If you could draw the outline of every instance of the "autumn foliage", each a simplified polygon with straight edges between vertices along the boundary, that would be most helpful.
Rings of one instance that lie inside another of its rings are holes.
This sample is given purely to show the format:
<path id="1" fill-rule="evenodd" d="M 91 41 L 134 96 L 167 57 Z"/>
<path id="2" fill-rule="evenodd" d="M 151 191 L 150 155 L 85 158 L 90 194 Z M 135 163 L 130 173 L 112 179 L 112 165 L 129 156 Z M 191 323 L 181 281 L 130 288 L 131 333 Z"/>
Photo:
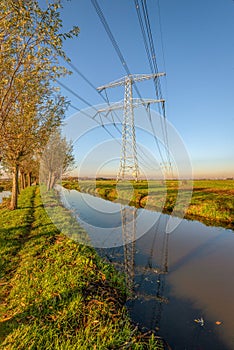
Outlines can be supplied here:
<path id="1" fill-rule="evenodd" d="M 39 159 L 42 152 L 51 135 L 61 124 L 67 104 L 65 99 L 54 87 L 54 80 L 69 73 L 58 61 L 62 57 L 65 61 L 69 59 L 63 50 L 63 44 L 64 40 L 78 35 L 79 29 L 74 27 L 67 33 L 62 33 L 62 23 L 59 12 L 61 5 L 60 1 L 55 1 L 47 5 L 47 9 L 41 9 L 37 1 L 9 0 L 2 0 L 0 4 L 0 44 L 1 48 L 0 63 L 0 149 L 1 163 L 12 175 L 13 181 L 11 207 L 13 209 L 17 208 L 17 198 L 19 190 L 18 181 L 20 169 L 25 175 L 24 168 L 28 174 L 35 172 L 35 162 Z M 30 169 L 30 164 L 33 164 L 34 169 Z"/>

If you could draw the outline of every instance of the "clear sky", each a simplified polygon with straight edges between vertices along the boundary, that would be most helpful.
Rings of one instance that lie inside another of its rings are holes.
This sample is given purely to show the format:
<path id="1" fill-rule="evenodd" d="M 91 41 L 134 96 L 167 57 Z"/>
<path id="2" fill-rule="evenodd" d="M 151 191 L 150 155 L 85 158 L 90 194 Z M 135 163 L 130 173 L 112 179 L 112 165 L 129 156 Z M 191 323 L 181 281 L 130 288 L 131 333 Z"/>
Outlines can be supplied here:
<path id="1" fill-rule="evenodd" d="M 175 128 L 183 141 L 192 163 L 194 177 L 234 177 L 234 41 L 234 0 L 198 0 L 194 1 L 182 0 L 147 0 L 150 17 L 150 21 L 155 45 L 159 71 L 166 71 L 166 78 L 162 78 L 162 90 L 166 101 L 167 119 Z M 91 81 L 94 86 L 100 86 L 127 75 L 98 17 L 90 0 L 72 0 L 63 2 L 62 18 L 64 22 L 64 28 L 68 29 L 72 24 L 80 27 L 80 35 L 76 39 L 65 42 L 65 49 L 73 64 Z M 145 50 L 135 7 L 134 0 L 98 0 L 99 4 L 132 74 L 151 73 Z M 98 105 L 104 102 L 100 97 L 75 71 L 73 75 L 60 80 L 93 105 Z M 143 98 L 155 98 L 152 82 L 142 82 L 137 85 Z M 110 101 L 116 102 L 123 99 L 124 90 L 122 86 L 108 91 Z M 87 108 L 85 104 L 61 87 L 62 92 L 66 95 L 73 105 L 80 109 Z M 78 153 L 90 143 L 91 148 L 97 135 L 92 134 L 91 140 L 87 138 L 81 143 L 77 142 Z M 142 148 L 150 140 L 141 133 L 141 140 Z M 74 114 L 74 109 L 69 108 L 67 116 Z M 86 116 L 79 116 L 79 123 Z M 108 134 L 107 140 L 111 139 Z"/>

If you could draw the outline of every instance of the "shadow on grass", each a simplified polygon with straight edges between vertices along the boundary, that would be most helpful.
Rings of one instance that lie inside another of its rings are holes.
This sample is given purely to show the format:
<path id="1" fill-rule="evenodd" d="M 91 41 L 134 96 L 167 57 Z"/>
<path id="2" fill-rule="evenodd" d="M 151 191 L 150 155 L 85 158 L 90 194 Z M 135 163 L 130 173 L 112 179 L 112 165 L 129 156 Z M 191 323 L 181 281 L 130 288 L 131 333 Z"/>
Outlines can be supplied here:
<path id="1" fill-rule="evenodd" d="M 12 277 L 11 273 L 17 269 L 17 265 L 13 267 L 12 264 L 12 258 L 14 258 L 14 265 L 16 257 L 24 246 L 28 239 L 30 231 L 31 224 L 28 223 L 15 228 L 5 229 L 0 229 L 0 258 L 1 256 L 0 263 L 0 278 L 6 278 L 7 280 Z"/>
<path id="2" fill-rule="evenodd" d="M 35 336 L 39 336 L 40 330 L 43 329 L 43 331 L 53 329 L 57 331 L 61 337 L 67 334 L 75 336 L 78 330 L 84 330 L 86 326 L 91 327 L 92 319 L 94 322 L 98 318 L 104 328 L 106 322 L 112 321 L 113 323 L 117 322 L 117 318 L 121 316 L 122 310 L 125 300 L 124 296 L 118 298 L 117 289 L 113 295 L 113 288 L 108 282 L 99 280 L 88 284 L 77 287 L 71 288 L 62 293 L 54 293 L 54 297 L 39 302 L 35 302 L 23 311 L 10 318 L 6 316 L 0 324 L 0 341 L 2 342 L 21 325 L 37 325 Z M 11 338 L 8 342 L 4 343 L 4 347 L 11 344 Z M 25 337 L 25 334 L 21 336 Z"/>

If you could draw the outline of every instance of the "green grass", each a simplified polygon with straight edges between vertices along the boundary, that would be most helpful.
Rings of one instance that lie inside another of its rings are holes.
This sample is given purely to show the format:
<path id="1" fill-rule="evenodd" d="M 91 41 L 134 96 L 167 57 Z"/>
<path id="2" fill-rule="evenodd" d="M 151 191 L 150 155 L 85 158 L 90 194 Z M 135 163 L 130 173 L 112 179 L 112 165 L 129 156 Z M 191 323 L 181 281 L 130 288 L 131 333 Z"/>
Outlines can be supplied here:
<path id="1" fill-rule="evenodd" d="M 63 350 L 72 349 L 163 349 L 161 340 L 154 336 L 144 337 L 133 327 L 125 310 L 124 305 L 126 294 L 124 282 L 124 276 L 117 272 L 114 267 L 104 262 L 93 249 L 77 243 L 58 231 L 49 218 L 42 204 L 38 187 L 32 187 L 22 191 L 19 200 L 19 209 L 15 211 L 10 211 L 5 208 L 0 209 L 1 230 L 0 234 L 1 274 L 0 284 L 1 288 L 0 329 L 0 348 L 8 350 L 39 349 Z M 47 199 L 56 214 L 63 219 L 66 229 L 71 223 L 71 216 L 63 207 L 54 205 L 54 195 Z M 84 235 L 83 231 L 76 222 L 72 222 L 73 230 L 76 224 L 77 235 Z"/>
<path id="2" fill-rule="evenodd" d="M 81 181 L 71 180 L 63 181 L 64 187 L 96 195 L 109 200 L 121 202 L 132 205 L 158 211 L 169 214 L 173 214 L 180 217 L 184 217 L 188 219 L 195 219 L 209 225 L 214 225 L 234 229 L 234 180 L 204 180 L 184 181 L 171 180 L 163 181 L 140 181 L 137 183 L 129 182 L 117 184 L 114 180 Z"/>

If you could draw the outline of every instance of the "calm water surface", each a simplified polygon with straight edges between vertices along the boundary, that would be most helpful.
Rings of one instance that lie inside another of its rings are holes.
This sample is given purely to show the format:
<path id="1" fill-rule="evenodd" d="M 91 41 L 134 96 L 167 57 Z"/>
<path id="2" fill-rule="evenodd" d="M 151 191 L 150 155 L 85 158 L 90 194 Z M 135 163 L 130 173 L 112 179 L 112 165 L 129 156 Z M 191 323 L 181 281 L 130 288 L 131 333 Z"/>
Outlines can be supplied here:
<path id="1" fill-rule="evenodd" d="M 10 196 L 11 194 L 11 192 L 9 191 L 4 191 L 0 192 L 0 203 L 2 203 L 3 198 L 5 198 L 6 196 L 6 198 Z"/>
<path id="2" fill-rule="evenodd" d="M 132 319 L 143 329 L 156 331 L 167 340 L 173 350 L 193 349 L 216 350 L 234 350 L 234 344 L 234 231 L 215 227 L 208 227 L 198 222 L 183 220 L 171 234 L 165 234 L 165 228 L 168 220 L 168 216 L 156 212 L 128 207 L 75 191 L 63 191 L 62 199 L 65 205 L 73 211 L 79 221 L 89 233 L 92 243 L 100 254 L 105 256 L 119 268 L 125 270 L 127 284 L 131 291 L 131 297 L 127 304 Z M 194 320 L 204 319 L 204 326 Z M 129 244 L 123 247 L 123 241 Z M 132 243 L 135 234 L 136 241 Z"/>

